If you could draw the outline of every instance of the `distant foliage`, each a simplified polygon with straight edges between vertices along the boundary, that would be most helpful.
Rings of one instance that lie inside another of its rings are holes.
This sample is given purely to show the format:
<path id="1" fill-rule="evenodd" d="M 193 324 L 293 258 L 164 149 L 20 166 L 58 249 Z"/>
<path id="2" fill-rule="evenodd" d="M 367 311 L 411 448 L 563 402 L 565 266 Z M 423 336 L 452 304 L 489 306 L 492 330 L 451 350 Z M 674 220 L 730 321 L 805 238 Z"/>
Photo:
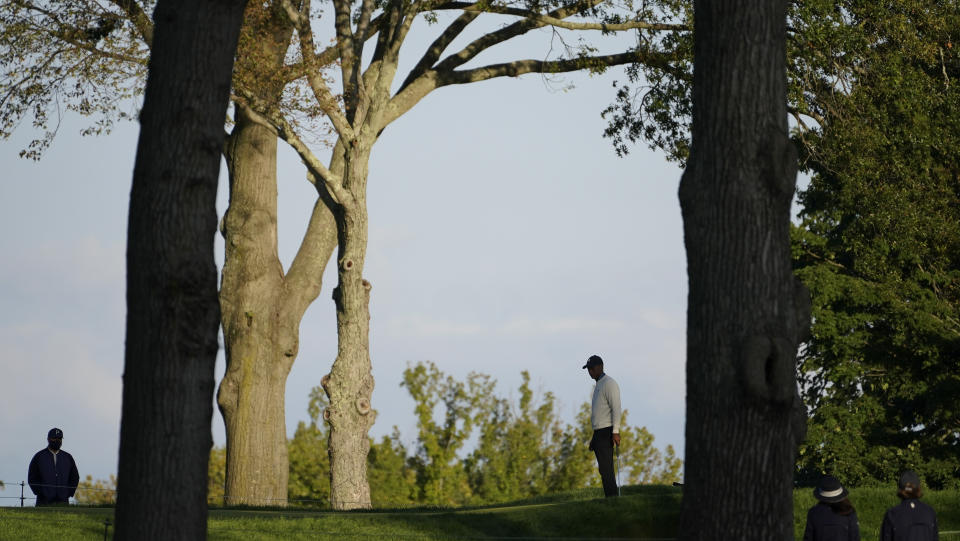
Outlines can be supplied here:
<path id="1" fill-rule="evenodd" d="M 328 403 L 323 389 L 318 386 L 311 390 L 308 407 L 309 423 L 299 422 L 293 438 L 288 442 L 289 464 L 288 499 L 291 504 L 329 506 L 330 490 L 330 467 L 327 446 L 329 429 L 326 424 L 320 420 L 321 413 Z"/>
<path id="2" fill-rule="evenodd" d="M 222 446 L 214 446 L 211 450 L 209 462 L 208 485 L 207 502 L 211 505 L 223 505 L 225 494 L 226 468 L 226 448 Z"/>
<path id="3" fill-rule="evenodd" d="M 555 397 L 549 391 L 536 401 L 528 372 L 523 371 L 518 404 L 496 395 L 496 382 L 487 375 L 472 373 L 460 382 L 428 362 L 412 365 L 404 371 L 403 385 L 414 399 L 418 433 L 415 446 L 408 450 L 398 429 L 376 441 L 372 441 L 367 464 L 374 508 L 398 508 L 414 505 L 456 506 L 506 502 L 550 493 L 600 485 L 595 459 L 588 447 L 591 432 L 588 403 L 582 404 L 573 423 L 562 423 L 555 413 Z M 294 505 L 329 507 L 329 458 L 327 454 L 328 427 L 319 418 L 327 400 L 318 386 L 311 393 L 308 422 L 301 422 L 289 443 L 290 463 L 289 501 Z M 670 445 L 662 452 L 654 446 L 654 437 L 643 427 L 628 426 L 624 412 L 620 461 L 622 484 L 667 484 L 681 480 L 682 463 Z M 476 442 L 472 450 L 465 447 L 467 442 Z"/>
<path id="4" fill-rule="evenodd" d="M 87 475 L 84 480 L 81 480 L 74 497 L 76 503 L 86 505 L 112 505 L 116 503 L 116 476 L 111 474 L 109 480 L 93 480 L 92 475 Z"/>

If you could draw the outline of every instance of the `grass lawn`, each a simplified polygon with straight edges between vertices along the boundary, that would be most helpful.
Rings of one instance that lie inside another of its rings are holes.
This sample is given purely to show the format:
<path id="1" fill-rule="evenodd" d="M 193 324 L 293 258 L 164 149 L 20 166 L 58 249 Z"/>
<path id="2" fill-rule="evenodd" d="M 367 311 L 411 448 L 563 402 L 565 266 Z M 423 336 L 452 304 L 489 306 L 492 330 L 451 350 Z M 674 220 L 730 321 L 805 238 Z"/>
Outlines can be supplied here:
<path id="1" fill-rule="evenodd" d="M 599 497 L 599 489 L 589 489 L 495 506 L 451 509 L 420 508 L 361 512 L 329 512 L 295 509 L 211 509 L 208 524 L 208 540 L 225 540 L 376 539 L 565 538 L 609 538 L 662 539 L 675 537 L 679 519 L 680 489 L 656 486 L 625 487 L 623 498 L 608 500 Z M 99 540 L 104 538 L 104 520 L 113 521 L 113 508 L 72 506 L 65 508 L 0 508 L 0 540 Z M 857 509 L 863 540 L 877 539 L 884 510 L 898 502 L 892 490 L 865 488 L 851 491 L 851 499 Z M 937 510 L 941 532 L 960 531 L 960 491 L 931 492 L 923 499 Z M 794 519 L 796 538 L 801 538 L 807 509 L 815 503 L 810 488 L 795 491 Z M 960 534 L 942 534 L 940 539 L 960 541 Z"/>

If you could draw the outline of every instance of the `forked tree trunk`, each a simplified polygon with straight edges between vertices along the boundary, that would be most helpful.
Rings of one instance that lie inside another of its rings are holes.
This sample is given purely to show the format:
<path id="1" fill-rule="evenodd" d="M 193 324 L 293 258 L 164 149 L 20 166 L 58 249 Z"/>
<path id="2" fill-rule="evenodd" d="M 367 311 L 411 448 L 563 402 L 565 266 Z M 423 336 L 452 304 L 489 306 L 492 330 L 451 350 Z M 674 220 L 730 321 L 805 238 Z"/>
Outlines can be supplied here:
<path id="1" fill-rule="evenodd" d="M 368 223 L 365 197 L 370 144 L 359 144 L 348 152 L 344 161 L 344 174 L 345 184 L 353 195 L 353 199 L 338 206 L 336 214 L 339 238 L 338 271 L 338 285 L 334 292 L 337 317 L 338 353 L 330 373 L 322 378 L 322 385 L 331 401 L 323 416 L 330 424 L 329 446 L 331 475 L 331 503 L 334 509 L 370 508 L 371 504 L 366 465 L 369 448 L 368 432 L 375 419 L 375 413 L 371 408 L 371 397 L 374 385 L 369 348 L 369 303 L 371 284 L 362 277 L 366 252 Z"/>
<path id="2" fill-rule="evenodd" d="M 213 244 L 216 227 L 216 196 L 225 111 L 244 1 L 203 2 L 160 0 L 154 14 L 156 31 L 151 54 L 130 203 L 127 258 L 127 320 L 115 538 L 133 540 L 206 539 L 206 489 L 211 438 L 212 402 L 219 316 Z"/>
<path id="3" fill-rule="evenodd" d="M 230 202 L 221 227 L 225 240 L 225 255 L 220 297 L 226 361 L 226 371 L 218 393 L 218 403 L 226 425 L 227 446 L 225 504 L 276 505 L 285 503 L 288 474 L 284 409 L 284 390 L 290 364 L 279 351 L 280 327 L 278 302 L 283 282 L 283 270 L 277 252 L 277 189 L 276 172 L 277 138 L 272 130 L 256 123 L 238 111 L 237 122 L 228 142 L 227 154 L 230 182 Z"/>
<path id="4" fill-rule="evenodd" d="M 681 540 L 767 540 L 792 538 L 792 480 L 796 448 L 806 426 L 796 389 L 795 366 L 796 347 L 809 325 L 808 294 L 791 273 L 788 232 L 790 204 L 795 189 L 796 157 L 787 133 L 785 48 L 787 3 L 783 0 L 696 0 L 692 149 L 679 191 L 683 214 L 689 278 L 687 337 L 687 399 L 684 492 L 681 516 Z"/>
<path id="5" fill-rule="evenodd" d="M 300 322 L 306 309 L 319 293 L 323 271 L 336 243 L 336 226 L 328 207 L 318 199 L 299 250 L 286 275 L 277 252 L 277 132 L 246 112 L 250 109 L 236 107 L 236 124 L 225 149 L 230 175 L 230 204 L 221 229 L 225 239 L 225 259 L 220 297 L 227 369 L 218 394 L 218 403 L 226 425 L 227 446 L 225 503 L 232 505 L 285 505 L 288 491 L 288 464 L 285 416 L 285 389 L 287 377 L 297 354 Z M 238 52 L 238 61 L 234 83 L 263 104 L 278 107 L 285 83 L 282 70 L 292 33 L 290 18 L 273 4 L 251 4 L 246 11 Z"/>
<path id="6" fill-rule="evenodd" d="M 298 352 L 299 326 L 304 311 L 319 293 L 323 270 L 336 243 L 335 224 L 327 206 L 318 201 L 297 257 L 285 277 L 277 250 L 277 190 L 276 173 L 277 135 L 272 129 L 259 124 L 238 109 L 237 123 L 227 146 L 228 164 L 230 172 L 230 204 L 223 223 L 226 253 L 220 297 L 227 365 L 227 369 L 218 394 L 218 403 L 225 421 L 227 440 L 225 503 L 231 505 L 286 505 L 289 472 L 285 418 L 285 388 L 287 377 Z"/>

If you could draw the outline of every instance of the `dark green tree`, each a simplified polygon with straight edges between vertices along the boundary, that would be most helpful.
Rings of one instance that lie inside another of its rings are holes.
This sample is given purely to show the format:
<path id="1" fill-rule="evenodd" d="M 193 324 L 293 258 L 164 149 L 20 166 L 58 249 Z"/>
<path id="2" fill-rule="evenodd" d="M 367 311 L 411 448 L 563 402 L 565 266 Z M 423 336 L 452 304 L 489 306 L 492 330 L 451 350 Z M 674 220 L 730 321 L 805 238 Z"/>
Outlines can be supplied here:
<path id="1" fill-rule="evenodd" d="M 794 93 L 816 115 L 817 125 L 797 132 L 803 167 L 811 176 L 811 183 L 800 195 L 802 221 L 793 231 L 795 269 L 813 293 L 813 335 L 802 352 L 799 380 L 812 417 L 798 466 L 801 479 L 812 481 L 824 471 L 835 472 L 853 484 L 892 480 L 902 467 L 917 469 L 932 487 L 960 485 L 960 369 L 960 91 L 957 87 L 960 65 L 954 43 L 960 27 L 960 6 L 954 2 L 922 2 L 905 0 L 881 3 L 847 2 L 838 7 L 823 2 L 806 10 L 806 47 L 795 55 L 795 64 L 807 67 L 808 79 L 818 95 Z"/>
<path id="2" fill-rule="evenodd" d="M 321 420 L 321 413 L 328 403 L 322 388 L 318 386 L 312 389 L 309 396 L 308 410 L 309 422 L 300 421 L 293 438 L 288 441 L 289 475 L 287 494 L 289 501 L 294 504 L 325 506 L 329 506 L 330 486 L 330 471 L 329 456 L 327 451 L 329 431 L 325 422 Z"/>
<path id="3" fill-rule="evenodd" d="M 417 485 L 417 473 L 405 447 L 402 442 L 399 430 L 395 426 L 392 434 L 383 436 L 379 442 L 371 441 L 370 452 L 368 456 L 368 477 L 370 485 L 372 505 L 376 508 L 388 508 L 405 507 L 417 503 L 418 490 Z"/>

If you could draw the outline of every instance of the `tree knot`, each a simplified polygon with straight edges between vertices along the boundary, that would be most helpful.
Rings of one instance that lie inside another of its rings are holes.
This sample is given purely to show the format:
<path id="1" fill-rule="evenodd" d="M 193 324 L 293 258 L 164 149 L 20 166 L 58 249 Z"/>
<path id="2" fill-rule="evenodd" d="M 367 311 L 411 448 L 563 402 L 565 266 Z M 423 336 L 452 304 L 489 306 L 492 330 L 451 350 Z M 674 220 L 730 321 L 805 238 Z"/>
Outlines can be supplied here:
<path id="1" fill-rule="evenodd" d="M 356 400 L 355 404 L 358 412 L 362 415 L 366 415 L 370 412 L 371 408 L 370 401 L 365 397 L 361 397 Z"/>
<path id="2" fill-rule="evenodd" d="M 749 336 L 741 346 L 739 369 L 740 380 L 747 395 L 755 399 L 782 405 L 790 404 L 796 392 L 795 375 L 795 348 L 790 340 L 780 337 L 757 336 Z"/>

